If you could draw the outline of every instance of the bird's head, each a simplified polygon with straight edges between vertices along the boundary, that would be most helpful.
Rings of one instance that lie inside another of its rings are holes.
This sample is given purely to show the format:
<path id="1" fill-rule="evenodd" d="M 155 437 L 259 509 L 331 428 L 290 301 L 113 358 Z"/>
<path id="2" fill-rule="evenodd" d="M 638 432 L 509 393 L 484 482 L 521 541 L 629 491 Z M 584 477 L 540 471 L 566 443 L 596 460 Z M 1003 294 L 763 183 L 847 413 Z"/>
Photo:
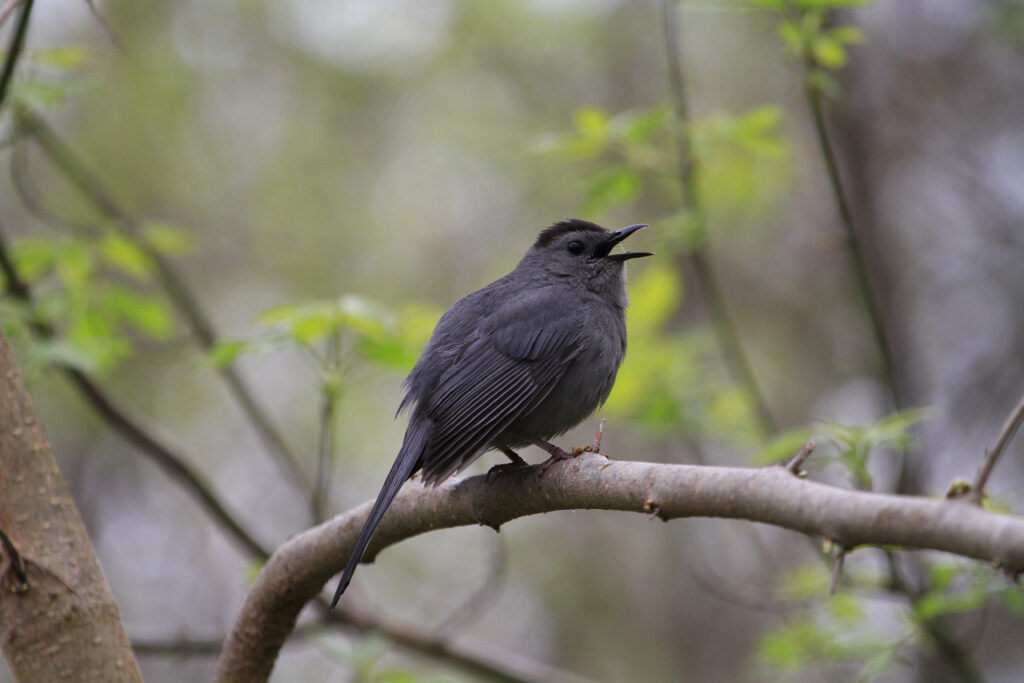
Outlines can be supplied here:
<path id="1" fill-rule="evenodd" d="M 624 264 L 627 260 L 653 255 L 649 252 L 615 251 L 615 247 L 633 233 L 648 226 L 644 224 L 632 225 L 613 232 L 590 222 L 577 219 L 570 219 L 555 224 L 543 230 L 520 264 L 533 270 L 540 269 L 550 276 L 575 279 L 594 292 L 617 294 L 623 290 Z"/>

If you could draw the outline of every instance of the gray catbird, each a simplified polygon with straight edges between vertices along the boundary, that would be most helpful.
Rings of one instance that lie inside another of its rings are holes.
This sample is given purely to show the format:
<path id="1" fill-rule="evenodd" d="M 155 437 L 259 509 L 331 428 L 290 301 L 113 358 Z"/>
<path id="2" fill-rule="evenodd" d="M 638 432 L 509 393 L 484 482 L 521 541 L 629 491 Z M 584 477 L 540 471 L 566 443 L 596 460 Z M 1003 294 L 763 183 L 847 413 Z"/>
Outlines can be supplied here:
<path id="1" fill-rule="evenodd" d="M 526 464 L 511 448 L 534 444 L 549 452 L 554 460 L 569 456 L 545 440 L 566 432 L 591 414 L 608 397 L 626 349 L 625 309 L 627 305 L 624 264 L 629 259 L 652 255 L 647 252 L 611 252 L 617 244 L 646 225 L 634 225 L 613 232 L 589 222 L 576 219 L 563 221 L 543 230 L 513 272 L 456 302 L 442 317 L 424 351 L 404 384 L 405 394 L 399 410 L 412 409 L 402 447 L 366 521 L 334 596 L 332 608 L 344 592 L 376 529 L 403 483 L 422 468 L 424 484 L 436 485 L 492 448 L 502 451 L 516 466 Z"/>

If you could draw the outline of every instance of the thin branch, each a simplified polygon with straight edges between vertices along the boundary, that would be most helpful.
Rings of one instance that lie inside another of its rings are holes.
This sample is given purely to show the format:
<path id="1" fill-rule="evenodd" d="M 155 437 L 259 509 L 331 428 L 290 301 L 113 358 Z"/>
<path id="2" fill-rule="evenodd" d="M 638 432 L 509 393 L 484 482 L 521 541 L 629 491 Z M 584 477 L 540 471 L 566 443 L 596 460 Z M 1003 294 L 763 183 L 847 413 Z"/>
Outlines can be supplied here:
<path id="1" fill-rule="evenodd" d="M 1024 519 L 996 514 L 963 502 L 847 490 L 794 477 L 784 468 L 774 467 L 758 469 L 695 466 L 616 461 L 585 453 L 574 459 L 554 464 L 541 479 L 533 467 L 511 472 L 489 484 L 485 475 L 469 478 L 453 478 L 433 489 L 412 482 L 398 495 L 368 549 L 367 562 L 383 548 L 420 533 L 448 527 L 483 524 L 495 528 L 514 518 L 556 510 L 601 509 L 644 513 L 656 504 L 663 519 L 700 516 L 758 521 L 829 539 L 847 549 L 866 544 L 938 550 L 993 563 L 1013 573 L 1024 571 Z M 372 503 L 366 503 L 289 539 L 268 560 L 246 598 L 228 638 L 215 677 L 216 681 L 265 680 L 303 605 L 317 596 L 351 551 Z"/>
<path id="2" fill-rule="evenodd" d="M 12 34 L 2 69 L 0 73 L 0 108 L 6 99 L 16 66 L 22 52 L 34 0 L 23 0 L 21 11 L 18 18 L 18 22 Z M 14 9 L 14 3 L 9 3 L 3 10 L 7 14 Z"/>
<path id="3" fill-rule="evenodd" d="M 137 239 L 140 228 L 140 222 L 123 208 L 100 177 L 90 169 L 82 159 L 49 125 L 43 118 L 29 108 L 19 107 L 17 111 L 19 121 L 66 176 L 94 205 L 103 214 L 114 221 L 125 234 Z M 259 404 L 235 367 L 230 365 L 218 368 L 218 372 L 248 419 L 268 448 L 304 493 L 311 493 L 312 486 L 298 459 L 288 446 L 268 415 Z M 140 239 L 137 244 L 155 264 L 159 282 L 192 331 L 200 347 L 208 352 L 218 340 L 213 327 L 183 279 L 165 257 Z"/>
<path id="4" fill-rule="evenodd" d="M 25 0 L 8 0 L 0 10 L 0 26 L 2 26 L 5 21 L 18 5 L 20 4 Z"/>
<path id="5" fill-rule="evenodd" d="M 737 384 L 744 388 L 749 395 L 762 430 L 768 434 L 777 433 L 777 426 L 757 381 L 731 318 L 708 252 L 705 239 L 693 248 L 689 256 L 706 302 L 717 342 L 727 368 Z M 689 130 L 690 122 L 678 40 L 678 24 L 675 13 L 675 0 L 662 0 L 664 39 L 667 58 L 669 82 L 679 131 L 676 136 L 678 147 L 679 178 L 684 204 L 698 224 L 700 233 L 706 235 L 707 218 L 696 187 L 697 162 L 691 145 Z"/>
<path id="6" fill-rule="evenodd" d="M 819 67 L 811 49 L 807 48 L 804 53 L 805 76 L 804 91 L 811 113 L 815 132 L 840 220 L 854 277 L 854 283 L 866 312 L 881 362 L 883 379 L 890 394 L 892 407 L 898 410 L 902 404 L 896 379 L 893 350 L 882 312 L 872 285 L 866 258 L 859 236 L 855 228 L 850 206 L 839 170 L 833 144 L 830 138 L 824 114 L 821 90 L 812 77 Z"/>
<path id="7" fill-rule="evenodd" d="M 338 399 L 338 383 L 341 339 L 339 330 L 335 330 L 328 336 L 327 343 L 325 376 L 323 380 L 319 448 L 317 473 L 310 502 L 312 518 L 316 524 L 324 521 L 336 445 L 336 435 L 337 427 L 336 410 Z"/>
<path id="8" fill-rule="evenodd" d="M 799 476 L 801 475 L 803 465 L 810 456 L 816 446 L 815 441 L 809 439 L 799 451 L 786 465 L 786 469 L 794 475 Z"/>
<path id="9" fill-rule="evenodd" d="M 1020 400 L 1007 419 L 1001 429 L 994 445 L 987 450 L 985 459 L 979 470 L 967 498 L 974 502 L 980 504 L 984 496 L 984 489 L 991 474 L 997 462 L 1024 421 L 1024 395 Z"/>
<path id="10" fill-rule="evenodd" d="M 96 6 L 95 0 L 85 0 L 88 7 L 95 20 L 99 23 L 108 36 L 112 43 L 122 55 L 126 53 L 125 47 L 119 37 Z"/>

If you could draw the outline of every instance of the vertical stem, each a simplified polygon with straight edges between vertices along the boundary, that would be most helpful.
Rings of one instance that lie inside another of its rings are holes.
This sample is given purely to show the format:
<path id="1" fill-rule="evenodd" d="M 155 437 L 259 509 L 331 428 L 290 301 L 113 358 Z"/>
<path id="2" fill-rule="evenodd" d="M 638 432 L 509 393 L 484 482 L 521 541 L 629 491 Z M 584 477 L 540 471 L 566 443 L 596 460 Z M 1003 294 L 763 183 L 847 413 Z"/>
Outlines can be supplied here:
<path id="1" fill-rule="evenodd" d="M 844 234 L 856 288 L 866 312 L 881 362 L 881 371 L 890 396 L 892 408 L 899 409 L 902 403 L 896 380 L 895 367 L 890 340 L 878 300 L 872 286 L 867 262 L 859 235 L 855 229 L 851 211 L 824 116 L 821 91 L 814 83 L 811 77 L 818 67 L 812 54 L 805 52 L 804 59 L 806 71 L 804 88 L 808 104 L 811 111 L 815 131 Z"/>
<path id="2" fill-rule="evenodd" d="M 662 0 L 664 39 L 666 48 L 669 80 L 677 123 L 681 129 L 676 137 L 678 143 L 679 179 L 684 203 L 691 212 L 703 237 L 701 243 L 694 247 L 689 257 L 704 296 L 716 340 L 728 370 L 735 382 L 746 390 L 750 397 L 759 423 L 763 431 L 768 434 L 777 433 L 777 426 L 754 375 L 730 316 L 706 246 L 706 217 L 696 186 L 696 163 L 687 129 L 690 124 L 685 85 L 680 58 L 674 0 Z"/>
<path id="3" fill-rule="evenodd" d="M 335 329 L 327 338 L 327 376 L 324 380 L 320 424 L 320 434 L 317 475 L 311 498 L 311 511 L 315 523 L 321 523 L 325 518 L 336 443 L 336 409 L 339 391 L 341 332 Z"/>
<path id="4" fill-rule="evenodd" d="M 25 0 L 18 18 L 18 22 L 12 34 L 6 56 L 0 76 L 0 107 L 7 96 L 15 68 L 23 48 L 34 0 Z"/>

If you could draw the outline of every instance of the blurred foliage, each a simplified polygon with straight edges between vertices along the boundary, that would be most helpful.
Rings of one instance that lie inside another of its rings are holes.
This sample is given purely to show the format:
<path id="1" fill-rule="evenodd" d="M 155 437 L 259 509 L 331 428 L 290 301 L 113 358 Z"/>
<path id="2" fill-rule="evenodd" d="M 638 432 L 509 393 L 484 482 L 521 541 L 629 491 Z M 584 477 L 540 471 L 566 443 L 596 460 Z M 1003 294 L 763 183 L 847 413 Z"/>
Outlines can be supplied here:
<path id="1" fill-rule="evenodd" d="M 174 332 L 175 320 L 167 302 L 155 285 L 155 266 L 149 254 L 135 241 L 111 227 L 91 233 L 24 237 L 11 246 L 11 259 L 20 277 L 34 289 L 32 304 L 10 302 L 0 313 L 6 332 L 25 340 L 30 325 L 42 325 L 54 331 L 50 338 L 41 338 L 29 348 L 30 369 L 37 370 L 54 364 L 69 366 L 89 373 L 107 373 L 133 355 L 140 341 L 166 342 Z M 157 253 L 180 254 L 189 240 L 178 230 L 166 224 L 143 232 L 158 239 L 146 241 Z"/>
<path id="2" fill-rule="evenodd" d="M 288 347 L 297 347 L 316 361 L 327 389 L 340 386 L 343 374 L 351 370 L 351 362 L 361 360 L 386 369 L 403 373 L 410 371 L 440 317 L 440 312 L 420 304 L 406 305 L 400 315 L 369 299 L 358 295 L 346 294 L 336 299 L 307 301 L 274 307 L 261 314 L 258 321 L 268 332 L 254 340 L 228 340 L 218 342 L 210 352 L 210 358 L 215 366 L 231 365 L 243 354 L 261 353 Z M 323 348 L 330 340 L 340 346 L 337 360 L 332 360 Z"/>
<path id="3" fill-rule="evenodd" d="M 925 630 L 925 622 L 945 615 L 989 609 L 1001 609 L 1016 615 L 1024 614 L 1024 588 L 1008 585 L 987 568 L 964 559 L 945 559 L 928 566 L 928 589 L 909 604 L 894 601 L 884 593 L 893 589 L 871 569 L 847 572 L 842 590 L 835 595 L 827 596 L 831 574 L 823 564 L 814 564 L 780 575 L 777 595 L 789 608 L 782 624 L 763 634 L 757 649 L 758 664 L 769 677 L 811 671 L 846 680 L 870 681 L 894 667 L 909 664 L 912 648 L 929 649 L 932 645 Z"/>

